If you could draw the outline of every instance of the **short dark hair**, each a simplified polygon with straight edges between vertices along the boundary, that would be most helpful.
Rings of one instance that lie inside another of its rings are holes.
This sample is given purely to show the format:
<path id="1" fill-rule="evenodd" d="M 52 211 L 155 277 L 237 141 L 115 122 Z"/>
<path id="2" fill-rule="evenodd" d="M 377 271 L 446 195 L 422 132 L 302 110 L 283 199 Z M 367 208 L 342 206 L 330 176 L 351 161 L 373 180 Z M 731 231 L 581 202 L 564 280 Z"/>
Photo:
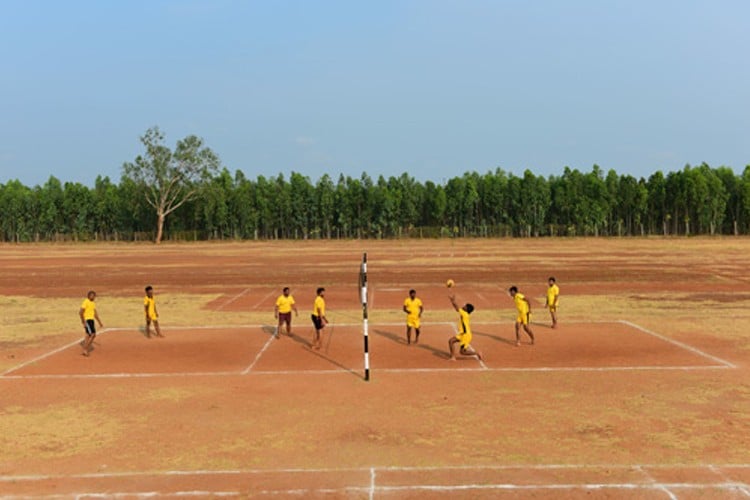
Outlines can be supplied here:
<path id="1" fill-rule="evenodd" d="M 554 277 L 550 277 L 549 276 L 548 281 L 556 282 L 556 279 Z"/>
<path id="2" fill-rule="evenodd" d="M 284 287 L 282 291 L 282 292 L 286 292 L 290 290 L 290 288 L 288 287 Z"/>
<path id="3" fill-rule="evenodd" d="M 514 285 L 509 288 L 509 292 L 513 292 L 517 293 L 518 292 L 518 288 Z"/>
<path id="4" fill-rule="evenodd" d="M 318 289 L 317 287 L 316 294 L 319 295 L 320 295 L 321 292 L 325 291 L 325 288 L 323 287 L 319 287 Z"/>
<path id="5" fill-rule="evenodd" d="M 145 292 L 149 292 L 149 291 L 153 290 L 153 287 L 150 285 L 149 285 L 145 287 Z"/>
<path id="6" fill-rule="evenodd" d="M 96 292 L 93 290 L 89 290 L 87 293 L 87 297 L 91 296 L 92 295 L 96 295 Z"/>
<path id="7" fill-rule="evenodd" d="M 474 306 L 470 303 L 467 303 L 464 307 L 467 313 L 471 314 L 474 310 Z"/>
<path id="8" fill-rule="evenodd" d="M 412 289 L 410 291 L 409 289 L 409 294 L 416 294 L 416 290 Z"/>

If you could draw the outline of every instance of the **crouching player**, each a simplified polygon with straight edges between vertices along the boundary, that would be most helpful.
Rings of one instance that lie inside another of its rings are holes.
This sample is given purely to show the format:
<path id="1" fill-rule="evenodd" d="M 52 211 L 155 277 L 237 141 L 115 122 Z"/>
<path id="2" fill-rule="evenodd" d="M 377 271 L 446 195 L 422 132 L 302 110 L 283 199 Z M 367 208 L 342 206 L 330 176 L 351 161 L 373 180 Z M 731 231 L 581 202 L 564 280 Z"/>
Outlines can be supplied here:
<path id="1" fill-rule="evenodd" d="M 480 352 L 475 350 L 471 345 L 472 335 L 470 324 L 470 314 L 474 311 L 474 306 L 468 302 L 463 307 L 459 307 L 455 299 L 455 295 L 451 295 L 449 298 L 454 308 L 459 313 L 459 324 L 458 333 L 449 339 L 449 360 L 456 361 L 455 346 L 459 343 L 459 354 L 469 357 L 476 357 L 477 360 L 482 360 L 483 358 Z"/>

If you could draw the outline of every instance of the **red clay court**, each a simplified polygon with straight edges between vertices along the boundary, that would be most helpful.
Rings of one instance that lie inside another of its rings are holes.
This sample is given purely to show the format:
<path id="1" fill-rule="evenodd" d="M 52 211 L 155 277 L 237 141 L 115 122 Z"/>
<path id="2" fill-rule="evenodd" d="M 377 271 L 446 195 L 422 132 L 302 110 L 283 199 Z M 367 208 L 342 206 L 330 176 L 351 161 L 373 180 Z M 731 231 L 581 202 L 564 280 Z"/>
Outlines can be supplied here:
<path id="1" fill-rule="evenodd" d="M 0 288 L 11 308 L 21 296 L 43 301 L 71 297 L 71 328 L 37 342 L 8 343 L 0 376 L 2 443 L 0 498 L 201 498 L 205 497 L 402 499 L 407 498 L 750 498 L 750 397 L 747 364 L 750 299 L 750 241 L 688 240 L 471 241 L 311 242 L 246 244 L 39 246 L 5 248 Z M 515 283 L 538 303 L 548 274 L 556 274 L 563 293 L 560 328 L 549 329 L 545 310 L 537 304 L 533 318 L 537 345 L 514 347 L 512 304 L 504 290 Z M 157 284 L 157 297 L 181 297 L 182 311 L 160 303 L 164 339 L 145 339 L 133 321 L 111 322 L 113 298 L 128 300 L 139 315 L 142 283 Z M 442 284 L 447 276 L 456 279 L 459 301 L 475 303 L 473 343 L 486 358 L 447 361 L 447 339 L 457 330 Z M 81 357 L 75 309 L 94 275 L 106 324 L 90 359 Z M 364 382 L 361 307 L 357 299 L 356 272 L 363 248 L 370 254 L 369 329 L 371 381 Z M 282 285 L 291 286 L 299 307 L 292 337 L 273 338 L 273 302 Z M 427 306 L 419 345 L 406 346 L 401 302 L 413 286 Z M 316 286 L 326 286 L 330 319 L 320 351 L 312 350 L 309 311 Z M 273 257 L 293 250 L 307 265 L 279 267 Z M 196 311 L 214 321 L 179 321 Z M 25 328 L 30 334 L 43 318 L 37 314 Z M 190 302 L 190 294 L 213 297 L 205 302 Z M 152 253 L 147 266 L 139 264 L 143 251 Z M 548 268 L 549 254 L 555 253 L 555 269 Z"/>

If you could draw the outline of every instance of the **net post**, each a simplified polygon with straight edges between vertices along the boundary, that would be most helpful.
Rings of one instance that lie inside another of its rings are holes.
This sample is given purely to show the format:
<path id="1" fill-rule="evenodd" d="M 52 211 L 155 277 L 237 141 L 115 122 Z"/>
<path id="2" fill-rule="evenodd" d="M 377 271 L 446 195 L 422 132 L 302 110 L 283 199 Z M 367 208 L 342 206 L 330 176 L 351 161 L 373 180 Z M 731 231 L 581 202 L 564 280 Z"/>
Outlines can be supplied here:
<path id="1" fill-rule="evenodd" d="M 363 255 L 360 273 L 360 288 L 363 317 L 364 358 L 364 381 L 370 381 L 368 330 L 368 324 L 367 285 L 367 254 L 366 251 Z"/>

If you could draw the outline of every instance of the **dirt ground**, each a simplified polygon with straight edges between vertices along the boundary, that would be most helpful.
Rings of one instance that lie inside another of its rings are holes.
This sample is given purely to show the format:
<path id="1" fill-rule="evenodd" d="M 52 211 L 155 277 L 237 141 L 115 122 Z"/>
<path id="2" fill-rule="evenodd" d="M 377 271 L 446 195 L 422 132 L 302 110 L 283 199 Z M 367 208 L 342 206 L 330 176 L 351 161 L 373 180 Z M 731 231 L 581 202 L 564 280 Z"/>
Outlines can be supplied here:
<path id="1" fill-rule="evenodd" d="M 648 239 L 519 239 L 150 244 L 3 245 L 0 254 L 0 498 L 155 497 L 400 498 L 750 498 L 750 238 Z M 457 315 L 450 305 L 448 293 L 473 304 L 474 345 L 486 359 L 447 360 L 447 341 L 455 332 Z M 81 356 L 78 309 L 88 289 L 96 289 L 98 310 L 105 325 L 89 358 Z M 515 346 L 513 302 L 505 291 L 514 284 L 531 299 L 536 345 Z M 299 309 L 291 335 L 274 339 L 273 305 L 283 286 L 290 286 Z M 368 254 L 370 381 L 364 381 L 363 325 L 357 280 L 363 252 Z M 426 305 L 419 344 L 406 345 L 402 303 L 411 287 Z M 320 350 L 311 349 L 310 311 L 318 286 L 325 287 L 329 320 Z M 153 284 L 165 339 L 143 336 L 143 286 Z M 561 289 L 560 325 L 552 330 L 543 297 L 548 276 L 555 276 Z M 458 283 L 450 292 L 442 285 L 449 277 Z"/>

